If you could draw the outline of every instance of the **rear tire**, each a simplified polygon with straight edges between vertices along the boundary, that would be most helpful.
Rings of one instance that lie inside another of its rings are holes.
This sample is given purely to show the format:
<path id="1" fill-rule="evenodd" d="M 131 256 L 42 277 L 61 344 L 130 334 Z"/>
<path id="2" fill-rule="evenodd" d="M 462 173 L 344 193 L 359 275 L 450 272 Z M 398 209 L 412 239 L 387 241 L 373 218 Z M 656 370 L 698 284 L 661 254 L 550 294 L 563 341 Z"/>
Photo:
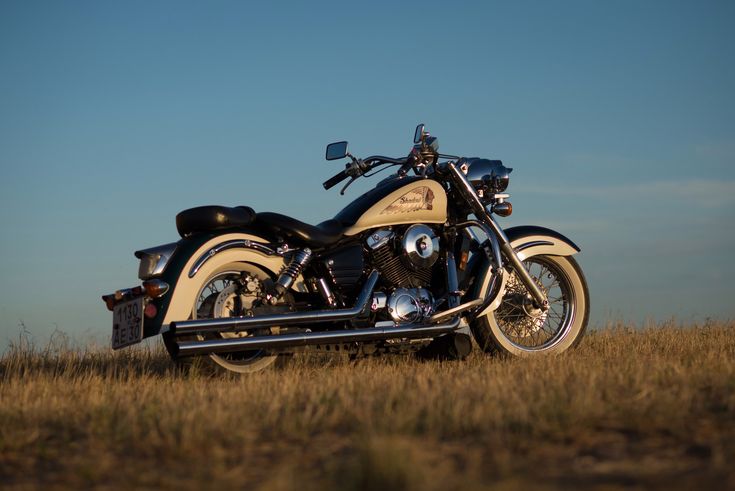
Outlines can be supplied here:
<path id="1" fill-rule="evenodd" d="M 256 266 L 248 263 L 231 263 L 219 268 L 209 276 L 200 290 L 193 305 L 190 319 L 217 318 L 243 315 L 245 309 L 249 309 L 256 296 L 238 294 L 235 282 L 244 273 L 250 274 L 262 281 L 269 277 L 266 272 Z M 249 350 L 249 351 L 185 358 L 176 361 L 193 369 L 199 369 L 216 374 L 224 371 L 242 374 L 259 372 L 285 360 L 288 356 L 261 350 Z M 266 334 L 265 330 L 272 334 L 277 334 L 280 328 L 274 327 L 236 333 L 218 333 L 208 334 L 207 337 L 232 338 Z M 206 338 L 200 334 L 177 338 L 181 340 L 202 340 Z M 167 346 L 173 342 L 170 333 L 163 339 Z"/>
<path id="2" fill-rule="evenodd" d="M 531 356 L 544 353 L 557 354 L 577 345 L 580 341 L 588 324 L 590 303 L 587 284 L 581 269 L 572 257 L 564 256 L 538 255 L 525 258 L 523 264 L 548 298 L 551 307 L 546 313 L 533 308 L 530 294 L 514 273 L 510 274 L 502 302 L 496 310 L 472 322 L 471 329 L 477 343 L 486 352 L 518 356 Z"/>

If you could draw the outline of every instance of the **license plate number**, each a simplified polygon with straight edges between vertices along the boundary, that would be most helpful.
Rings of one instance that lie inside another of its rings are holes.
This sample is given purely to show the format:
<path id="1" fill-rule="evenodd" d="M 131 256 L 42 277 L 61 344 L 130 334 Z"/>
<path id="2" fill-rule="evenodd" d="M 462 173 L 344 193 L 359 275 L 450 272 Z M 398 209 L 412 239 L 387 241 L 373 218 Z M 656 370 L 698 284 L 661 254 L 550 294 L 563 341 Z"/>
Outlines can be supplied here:
<path id="1" fill-rule="evenodd" d="M 141 342 L 143 338 L 143 296 L 136 299 L 121 303 L 115 306 L 113 312 L 112 349 L 118 349 Z"/>

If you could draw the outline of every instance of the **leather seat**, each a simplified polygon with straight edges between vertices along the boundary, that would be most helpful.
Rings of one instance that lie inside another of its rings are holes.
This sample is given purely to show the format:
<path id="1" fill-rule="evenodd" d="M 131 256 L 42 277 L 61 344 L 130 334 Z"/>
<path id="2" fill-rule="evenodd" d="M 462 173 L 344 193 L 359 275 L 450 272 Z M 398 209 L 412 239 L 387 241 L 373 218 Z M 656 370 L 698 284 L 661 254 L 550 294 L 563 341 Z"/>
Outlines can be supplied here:
<path id="1" fill-rule="evenodd" d="M 185 210 L 176 215 L 176 224 L 179 234 L 184 237 L 199 233 L 224 229 L 245 227 L 253 223 L 256 218 L 256 214 L 252 208 L 245 206 L 239 206 L 234 208 L 221 206 L 203 206 Z"/>
<path id="2" fill-rule="evenodd" d="M 329 246 L 339 241 L 342 237 L 346 228 L 338 221 L 333 219 L 327 220 L 315 226 L 300 221 L 291 217 L 277 213 L 269 212 L 256 213 L 256 226 L 267 230 L 272 233 L 282 237 L 313 248 L 321 248 Z"/>

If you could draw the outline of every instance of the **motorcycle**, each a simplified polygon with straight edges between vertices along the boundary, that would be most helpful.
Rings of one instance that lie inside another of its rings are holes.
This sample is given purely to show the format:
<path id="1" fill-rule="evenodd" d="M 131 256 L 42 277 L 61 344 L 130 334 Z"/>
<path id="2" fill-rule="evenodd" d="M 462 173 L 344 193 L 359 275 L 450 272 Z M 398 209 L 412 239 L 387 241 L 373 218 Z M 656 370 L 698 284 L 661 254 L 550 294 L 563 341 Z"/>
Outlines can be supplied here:
<path id="1" fill-rule="evenodd" d="M 393 158 L 377 155 L 361 159 L 349 154 L 347 141 L 332 143 L 326 148 L 326 160 L 350 159 L 343 170 L 322 184 L 326 190 L 349 178 L 340 195 L 356 180 L 394 166 L 397 171 L 348 205 L 333 218 L 313 226 L 281 213 L 256 212 L 250 207 L 203 206 L 182 211 L 176 218 L 179 241 L 138 251 L 140 285 L 101 297 L 113 316 L 112 349 L 119 349 L 160 334 L 173 360 L 200 359 L 218 368 L 240 373 L 257 372 L 298 351 L 341 353 L 356 357 L 387 353 L 418 353 L 457 359 L 469 355 L 474 341 L 484 352 L 520 356 L 562 352 L 578 344 L 588 324 L 590 302 L 586 280 L 574 257 L 581 249 L 557 231 L 537 226 L 517 226 L 503 230 L 495 219 L 513 213 L 506 191 L 512 169 L 495 160 L 440 154 L 438 140 L 421 124 L 416 127 L 413 147 L 407 157 Z"/>

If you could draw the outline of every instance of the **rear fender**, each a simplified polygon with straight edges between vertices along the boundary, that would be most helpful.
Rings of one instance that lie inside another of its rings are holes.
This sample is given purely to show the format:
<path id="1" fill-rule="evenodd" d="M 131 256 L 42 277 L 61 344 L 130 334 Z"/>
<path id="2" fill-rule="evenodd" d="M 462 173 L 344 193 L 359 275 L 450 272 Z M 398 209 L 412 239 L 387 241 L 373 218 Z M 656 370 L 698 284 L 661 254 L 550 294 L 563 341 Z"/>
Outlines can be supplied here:
<path id="1" fill-rule="evenodd" d="M 537 226 L 519 226 L 506 229 L 505 233 L 518 257 L 522 261 L 529 257 L 537 255 L 547 255 L 570 256 L 580 252 L 580 248 L 565 236 L 553 230 Z M 479 313 L 478 317 L 486 315 L 495 310 L 502 300 L 507 275 L 503 274 L 498 287 L 493 287 L 492 263 L 490 258 L 484 257 L 477 270 L 478 279 L 474 298 L 485 298 L 489 295 L 495 295 L 494 299 L 485 310 Z"/>
<path id="2" fill-rule="evenodd" d="M 252 234 L 240 233 L 230 233 L 222 235 L 198 237 L 183 239 L 160 278 L 171 286 L 170 292 L 163 297 L 158 305 L 159 313 L 150 325 L 146 322 L 145 337 L 167 331 L 171 322 L 189 319 L 197 296 L 208 279 L 214 274 L 225 269 L 226 265 L 233 263 L 249 263 L 255 265 L 266 274 L 275 278 L 285 265 L 284 257 L 259 245 L 269 243 L 266 239 Z M 302 276 L 298 276 L 291 287 L 293 291 L 303 292 L 307 291 Z"/>

